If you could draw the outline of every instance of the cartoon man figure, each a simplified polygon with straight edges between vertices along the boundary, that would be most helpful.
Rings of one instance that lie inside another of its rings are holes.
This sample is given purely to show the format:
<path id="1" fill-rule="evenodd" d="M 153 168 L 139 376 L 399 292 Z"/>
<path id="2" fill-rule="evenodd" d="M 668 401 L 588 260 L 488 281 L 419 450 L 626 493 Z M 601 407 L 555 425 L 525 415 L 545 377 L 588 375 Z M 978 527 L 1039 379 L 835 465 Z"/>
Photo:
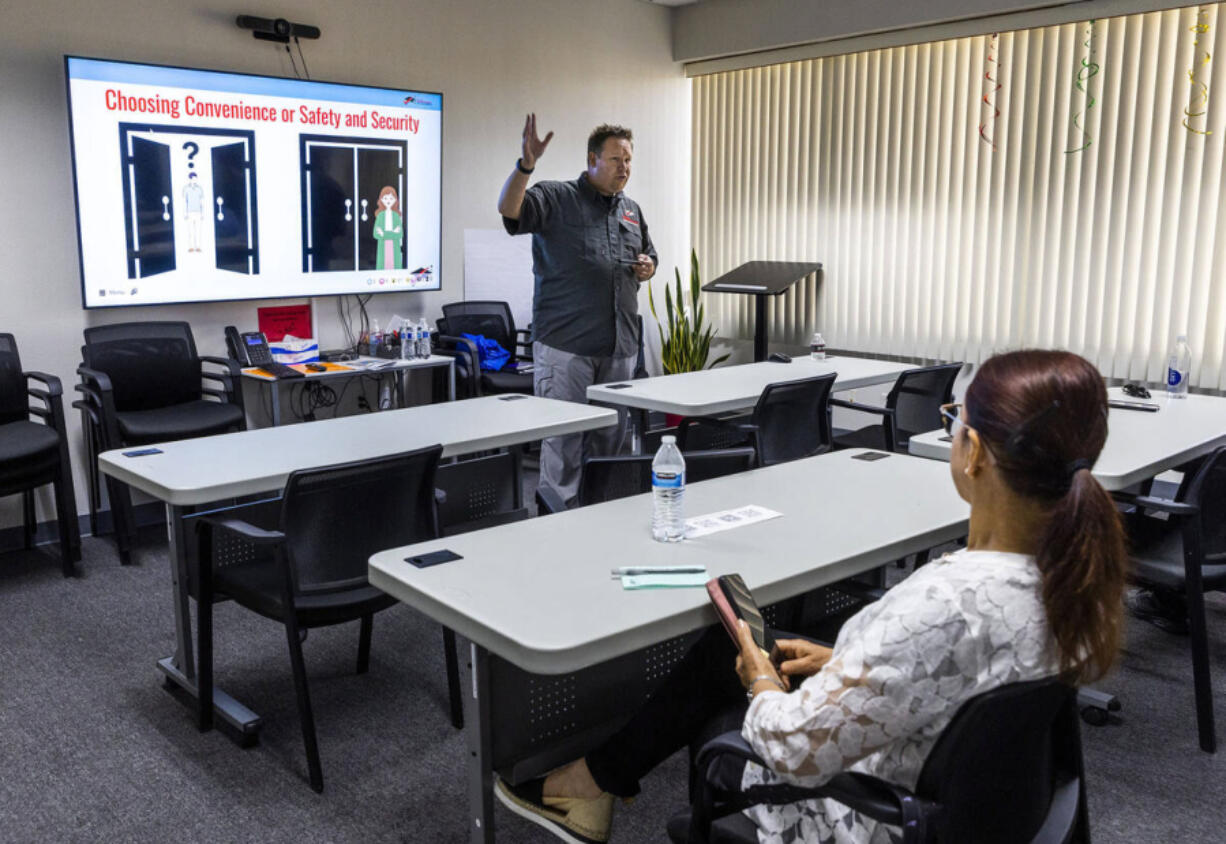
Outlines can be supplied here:
<path id="1" fill-rule="evenodd" d="M 188 173 L 188 182 L 183 189 L 185 213 L 188 234 L 189 252 L 201 252 L 201 241 L 204 218 L 204 192 L 197 180 L 197 173 Z"/>

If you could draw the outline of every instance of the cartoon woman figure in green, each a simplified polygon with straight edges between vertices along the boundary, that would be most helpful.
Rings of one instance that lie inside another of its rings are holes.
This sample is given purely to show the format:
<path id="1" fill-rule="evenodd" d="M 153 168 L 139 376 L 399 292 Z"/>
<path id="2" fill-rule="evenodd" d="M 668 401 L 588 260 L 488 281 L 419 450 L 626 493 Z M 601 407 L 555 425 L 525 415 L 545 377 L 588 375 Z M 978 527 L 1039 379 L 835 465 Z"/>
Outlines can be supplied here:
<path id="1" fill-rule="evenodd" d="M 403 224 L 396 189 L 390 186 L 386 186 L 381 189 L 377 203 L 378 211 L 375 218 L 373 233 L 377 243 L 376 269 L 402 269 Z"/>

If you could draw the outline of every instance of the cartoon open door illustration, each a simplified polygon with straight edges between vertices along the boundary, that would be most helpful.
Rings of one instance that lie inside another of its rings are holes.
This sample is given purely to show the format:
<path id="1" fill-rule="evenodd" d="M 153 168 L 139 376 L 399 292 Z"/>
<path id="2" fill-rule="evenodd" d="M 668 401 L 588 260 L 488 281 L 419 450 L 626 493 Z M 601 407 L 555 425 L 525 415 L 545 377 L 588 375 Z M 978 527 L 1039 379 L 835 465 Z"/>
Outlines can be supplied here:
<path id="1" fill-rule="evenodd" d="M 135 123 L 120 123 L 128 277 L 134 279 L 180 270 L 190 272 L 208 264 L 204 254 L 213 253 L 216 268 L 246 274 L 259 273 L 258 230 L 254 131 Z M 213 243 L 209 245 L 206 224 L 211 216 Z M 196 155 L 203 150 L 208 150 L 208 159 Z M 176 216 L 176 199 L 182 200 Z M 173 282 L 177 276 L 171 275 L 164 280 Z"/>
<path id="2" fill-rule="evenodd" d="M 175 269 L 174 216 L 173 192 L 171 186 L 170 145 L 128 134 L 121 125 L 121 149 L 125 152 L 124 183 L 124 207 L 127 237 L 128 278 L 143 278 Z"/>
<path id="3" fill-rule="evenodd" d="M 303 272 L 350 271 L 376 269 L 378 245 L 374 233 L 378 195 L 384 186 L 393 186 L 401 198 L 404 193 L 404 172 L 407 142 L 372 139 L 303 135 L 300 140 L 302 182 Z M 404 265 L 402 239 L 400 267 Z"/>
<path id="4" fill-rule="evenodd" d="M 251 154 L 248 142 L 244 140 L 236 143 L 212 147 L 213 209 L 216 263 L 217 268 L 246 274 L 259 273 L 258 251 L 255 247 L 257 226 L 256 208 L 252 200 L 254 189 Z"/>

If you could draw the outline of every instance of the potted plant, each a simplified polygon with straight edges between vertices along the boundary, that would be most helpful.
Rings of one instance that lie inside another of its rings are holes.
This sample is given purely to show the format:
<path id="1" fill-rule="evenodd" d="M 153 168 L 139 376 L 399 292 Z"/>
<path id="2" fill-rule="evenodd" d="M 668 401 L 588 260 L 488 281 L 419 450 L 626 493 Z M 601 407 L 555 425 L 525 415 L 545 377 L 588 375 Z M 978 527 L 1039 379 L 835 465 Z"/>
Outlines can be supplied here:
<path id="1" fill-rule="evenodd" d="M 649 306 L 660 333 L 663 369 L 666 375 L 711 368 L 730 357 L 726 353 L 708 364 L 711 342 L 715 334 L 714 326 L 705 323 L 704 307 L 700 299 L 701 287 L 699 266 L 695 250 L 691 250 L 691 263 L 688 304 L 683 294 L 679 269 L 675 269 L 675 296 L 666 284 L 665 289 L 665 314 L 667 318 L 667 329 L 655 306 L 653 291 L 649 284 Z"/>
<path id="2" fill-rule="evenodd" d="M 679 269 L 675 268 L 675 296 L 665 284 L 665 310 L 667 329 L 656 308 L 652 289 L 649 284 L 649 304 L 660 334 L 663 370 L 666 375 L 700 370 L 714 367 L 730 356 L 726 353 L 708 364 L 711 342 L 716 332 L 713 326 L 705 323 L 705 312 L 700 298 L 701 286 L 699 266 L 696 251 L 692 249 L 691 254 L 688 304 L 683 292 Z M 670 427 L 676 425 L 681 417 L 667 413 L 666 422 Z"/>

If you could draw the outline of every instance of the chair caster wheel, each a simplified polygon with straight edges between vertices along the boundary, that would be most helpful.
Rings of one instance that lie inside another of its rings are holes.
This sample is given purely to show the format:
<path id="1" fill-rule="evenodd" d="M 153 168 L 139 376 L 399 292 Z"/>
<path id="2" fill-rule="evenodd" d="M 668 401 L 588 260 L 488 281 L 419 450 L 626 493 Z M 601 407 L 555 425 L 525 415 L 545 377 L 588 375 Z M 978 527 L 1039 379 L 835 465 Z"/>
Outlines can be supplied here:
<path id="1" fill-rule="evenodd" d="M 1103 726 L 1107 724 L 1109 719 L 1108 710 L 1090 706 L 1082 708 L 1080 713 L 1083 721 L 1088 724 L 1094 726 Z"/>

